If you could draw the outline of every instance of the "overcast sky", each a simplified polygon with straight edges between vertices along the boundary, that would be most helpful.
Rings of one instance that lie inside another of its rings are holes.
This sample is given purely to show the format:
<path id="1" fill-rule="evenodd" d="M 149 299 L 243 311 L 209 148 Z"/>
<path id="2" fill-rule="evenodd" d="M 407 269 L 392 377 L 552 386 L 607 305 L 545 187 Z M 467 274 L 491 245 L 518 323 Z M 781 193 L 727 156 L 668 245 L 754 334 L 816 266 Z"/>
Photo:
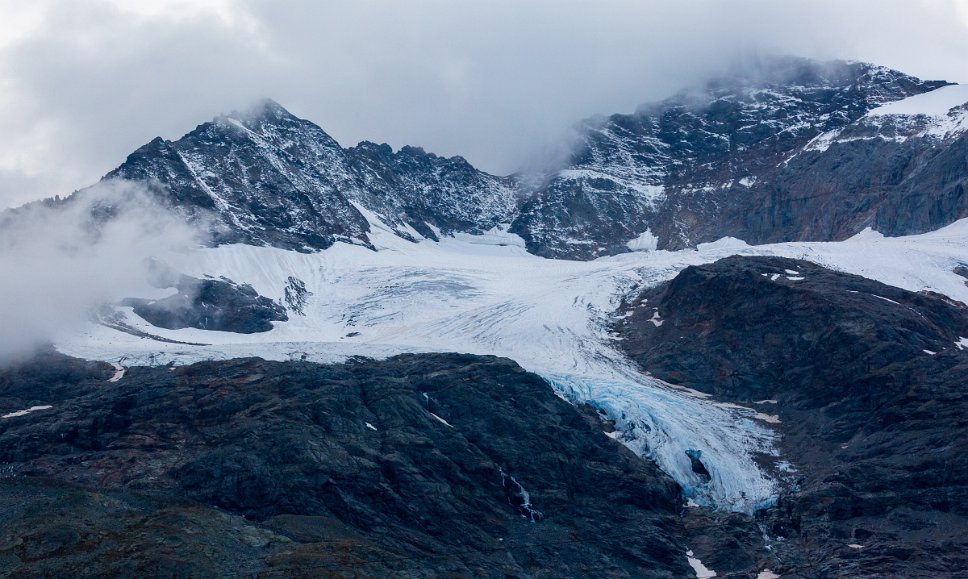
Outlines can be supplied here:
<path id="1" fill-rule="evenodd" d="M 691 0 L 487 0 L 405 0 L 328 2 L 319 0 L 0 0 L 0 208 L 89 185 L 124 160 L 126 155 L 155 136 L 174 139 L 217 114 L 240 108 L 261 97 L 272 97 L 298 115 L 316 122 L 346 147 L 365 139 L 394 145 L 415 144 L 442 155 L 461 154 L 486 171 L 507 174 L 578 119 L 598 113 L 629 112 L 639 104 L 703 80 L 747 53 L 782 54 L 874 61 L 918 76 L 968 82 L 968 0 Z"/>

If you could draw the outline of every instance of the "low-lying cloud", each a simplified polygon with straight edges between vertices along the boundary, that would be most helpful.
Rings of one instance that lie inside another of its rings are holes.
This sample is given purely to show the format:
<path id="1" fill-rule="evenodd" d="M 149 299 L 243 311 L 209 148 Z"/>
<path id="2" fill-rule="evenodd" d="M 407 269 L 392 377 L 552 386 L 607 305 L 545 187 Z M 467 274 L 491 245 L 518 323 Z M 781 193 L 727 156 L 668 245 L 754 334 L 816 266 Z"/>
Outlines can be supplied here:
<path id="1" fill-rule="evenodd" d="M 141 185 L 120 181 L 102 183 L 78 194 L 67 202 L 32 204 L 0 216 L 0 364 L 28 354 L 39 345 L 82 329 L 101 305 L 149 290 L 148 277 L 149 258 L 156 257 L 177 267 L 202 240 L 201 234 L 177 215 L 161 207 Z"/>

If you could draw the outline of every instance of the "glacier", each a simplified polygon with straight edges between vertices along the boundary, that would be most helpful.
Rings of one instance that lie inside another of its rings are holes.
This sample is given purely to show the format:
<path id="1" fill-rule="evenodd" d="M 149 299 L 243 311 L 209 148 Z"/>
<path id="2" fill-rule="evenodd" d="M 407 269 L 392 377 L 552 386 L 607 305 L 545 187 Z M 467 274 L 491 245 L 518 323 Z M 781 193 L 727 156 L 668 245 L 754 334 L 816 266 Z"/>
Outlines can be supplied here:
<path id="1" fill-rule="evenodd" d="M 888 238 L 869 230 L 843 242 L 792 243 L 752 246 L 730 238 L 691 250 L 634 252 L 587 261 L 547 259 L 527 253 L 520 239 L 504 230 L 413 242 L 400 238 L 374 214 L 367 214 L 374 249 L 340 242 L 321 252 L 307 253 L 239 244 L 199 248 L 182 264 L 187 275 L 221 277 L 252 285 L 260 294 L 284 304 L 291 277 L 301 281 L 309 292 L 300 312 L 291 311 L 289 322 L 274 322 L 271 332 L 242 334 L 191 329 L 168 330 L 151 326 L 127 308 L 119 308 L 130 326 L 172 342 L 142 338 L 95 323 L 55 344 L 62 353 L 124 365 L 161 365 L 252 356 L 268 359 L 337 362 L 356 356 L 382 358 L 406 352 L 458 352 L 507 357 L 544 378 L 565 400 L 591 405 L 616 426 L 611 436 L 638 454 L 650 458 L 681 485 L 690 504 L 748 513 L 773 504 L 791 468 L 778 453 L 772 417 L 751 408 L 720 402 L 707 395 L 668 384 L 646 374 L 622 353 L 617 338 L 610 329 L 622 299 L 638 290 L 671 279 L 685 267 L 714 261 L 732 255 L 774 255 L 804 259 L 914 291 L 928 289 L 968 303 L 968 285 L 952 269 L 968 262 L 968 219 L 924 235 Z M 700 453 L 710 478 L 695 474 L 687 451 Z"/>

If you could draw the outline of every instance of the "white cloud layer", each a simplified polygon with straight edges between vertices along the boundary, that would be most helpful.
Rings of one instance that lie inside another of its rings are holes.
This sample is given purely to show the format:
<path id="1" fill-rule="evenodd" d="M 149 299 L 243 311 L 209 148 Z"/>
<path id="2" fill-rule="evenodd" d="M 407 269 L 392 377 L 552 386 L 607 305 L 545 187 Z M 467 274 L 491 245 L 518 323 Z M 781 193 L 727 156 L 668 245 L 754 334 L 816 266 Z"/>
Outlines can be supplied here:
<path id="1" fill-rule="evenodd" d="M 0 215 L 0 364 L 29 353 L 39 344 L 80 328 L 100 305 L 148 291 L 148 258 L 155 257 L 178 268 L 188 256 L 187 250 L 201 242 L 199 234 L 182 219 L 157 205 L 148 193 L 136 184 L 114 181 L 100 184 L 83 192 L 69 203 L 52 206 L 38 203 L 16 210 L 15 214 Z M 110 211 L 115 216 L 101 224 L 95 216 Z"/>
<path id="2" fill-rule="evenodd" d="M 593 114 L 626 111 L 723 70 L 731 61 L 751 53 L 777 53 L 874 61 L 923 77 L 968 82 L 968 0 L 612 0 L 579 2 L 567 0 L 360 0 L 352 2 L 241 0 L 31 0 L 0 0 L 0 159 L 0 207 L 85 186 L 119 164 L 129 152 L 157 135 L 174 139 L 217 113 L 241 107 L 260 97 L 273 97 L 297 114 L 317 122 L 345 146 L 366 139 L 395 145 L 414 144 L 442 154 L 462 154 L 486 171 L 508 173 L 577 120 Z"/>

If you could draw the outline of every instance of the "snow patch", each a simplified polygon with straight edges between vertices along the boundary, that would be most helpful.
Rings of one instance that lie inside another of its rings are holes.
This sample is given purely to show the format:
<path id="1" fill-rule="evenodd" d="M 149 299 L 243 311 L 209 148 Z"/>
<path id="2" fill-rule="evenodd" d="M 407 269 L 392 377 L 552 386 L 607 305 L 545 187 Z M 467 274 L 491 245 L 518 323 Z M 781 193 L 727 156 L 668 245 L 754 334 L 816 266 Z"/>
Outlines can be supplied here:
<path id="1" fill-rule="evenodd" d="M 881 233 L 868 226 L 847 240 L 855 242 L 873 241 L 883 240 L 887 238 Z"/>
<path id="2" fill-rule="evenodd" d="M 108 382 L 112 383 L 116 383 L 122 379 L 125 373 L 125 368 L 118 363 L 111 363 L 115 371 L 111 378 L 108 379 Z"/>
<path id="3" fill-rule="evenodd" d="M 626 245 L 630 251 L 641 251 L 652 252 L 657 250 L 658 242 L 658 238 L 651 233 L 650 229 L 647 230 L 634 239 L 627 242 Z"/>
<path id="4" fill-rule="evenodd" d="M 940 117 L 946 115 L 951 109 L 968 103 L 968 85 L 949 85 L 924 93 L 886 104 L 869 111 L 866 116 L 871 117 L 890 115 L 919 115 Z"/>
<path id="5" fill-rule="evenodd" d="M 5 419 L 24 416 L 33 412 L 50 409 L 53 407 L 50 405 L 39 405 L 37 406 L 32 406 L 26 409 L 13 412 L 4 415 L 0 415 L 0 419 Z"/>
<path id="6" fill-rule="evenodd" d="M 764 569 L 763 571 L 759 572 L 756 579 L 780 579 L 780 575 L 776 574 L 769 569 Z"/>
<path id="7" fill-rule="evenodd" d="M 375 426 L 368 422 L 366 422 L 365 425 L 368 428 L 374 431 L 376 431 L 378 430 Z"/>
<path id="8" fill-rule="evenodd" d="M 428 411 L 431 416 L 436 420 L 441 423 L 450 428 L 454 428 L 453 426 L 437 414 Z"/>
<path id="9" fill-rule="evenodd" d="M 770 415 L 762 413 L 756 413 L 753 417 L 759 420 L 772 424 L 780 424 L 781 421 L 778 415 Z"/>
<path id="10" fill-rule="evenodd" d="M 874 297 L 887 302 L 897 305 L 902 305 L 898 302 L 890 299 L 876 294 L 870 294 Z"/>
<path id="11" fill-rule="evenodd" d="M 698 558 L 695 558 L 692 550 L 688 550 L 686 553 L 688 562 L 696 574 L 698 579 L 709 579 L 717 576 L 716 572 L 704 566 Z"/>
<path id="12" fill-rule="evenodd" d="M 508 501 L 512 506 L 516 506 L 523 511 L 522 516 L 529 519 L 532 523 L 536 522 L 542 518 L 542 513 L 534 508 L 530 500 L 530 494 L 514 477 L 505 472 L 503 468 L 498 468 L 502 479 L 502 485 L 508 494 Z M 521 505 L 514 505 L 511 501 L 512 495 L 517 495 L 521 502 Z"/>
<path id="13" fill-rule="evenodd" d="M 454 233 L 452 237 L 457 240 L 473 245 L 487 245 L 503 247 L 508 246 L 516 247 L 524 249 L 526 246 L 525 240 L 516 234 L 507 231 L 509 226 L 502 228 L 495 228 L 479 234 Z"/>
<path id="14" fill-rule="evenodd" d="M 816 136 L 804 146 L 803 151 L 810 151 L 825 152 L 833 143 L 837 141 L 843 129 L 834 129 Z M 785 163 L 794 157 L 799 153 L 795 153 L 791 158 L 784 162 Z"/>
<path id="15" fill-rule="evenodd" d="M 650 205 L 654 205 L 665 196 L 665 188 L 661 185 L 654 182 L 661 182 L 662 175 L 650 167 L 642 168 L 641 163 L 630 158 L 629 162 L 624 167 L 612 166 L 607 172 L 586 168 L 559 170 L 556 177 L 565 180 L 576 180 L 585 181 L 590 188 L 600 187 L 597 182 L 610 182 L 638 194 L 643 202 Z M 613 184 L 608 190 L 612 190 Z"/>
<path id="16" fill-rule="evenodd" d="M 728 236 L 709 243 L 701 243 L 697 245 L 697 249 L 700 253 L 721 251 L 728 250 L 743 250 L 752 247 L 743 240 Z"/>

